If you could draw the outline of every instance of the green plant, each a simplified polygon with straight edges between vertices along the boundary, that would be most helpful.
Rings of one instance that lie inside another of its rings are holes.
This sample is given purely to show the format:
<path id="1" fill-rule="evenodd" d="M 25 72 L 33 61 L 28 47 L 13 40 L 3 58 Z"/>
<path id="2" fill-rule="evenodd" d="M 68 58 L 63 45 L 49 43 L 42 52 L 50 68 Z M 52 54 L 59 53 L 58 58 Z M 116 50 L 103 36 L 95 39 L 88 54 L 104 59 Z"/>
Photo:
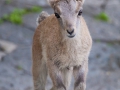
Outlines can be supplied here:
<path id="1" fill-rule="evenodd" d="M 33 6 L 32 8 L 28 9 L 14 9 L 8 16 L 7 14 L 3 16 L 0 20 L 0 23 L 3 23 L 3 21 L 9 21 L 15 24 L 22 24 L 23 22 L 22 18 L 23 16 L 23 15 L 34 12 L 39 12 L 43 9 L 42 8 L 37 6 Z"/>
<path id="2" fill-rule="evenodd" d="M 37 6 L 33 6 L 31 9 L 32 12 L 39 12 L 43 9 L 41 7 Z"/>
<path id="3" fill-rule="evenodd" d="M 17 24 L 22 24 L 22 17 L 20 15 L 12 14 L 11 14 L 9 18 L 10 22 Z"/>
<path id="4" fill-rule="evenodd" d="M 95 19 L 107 22 L 110 20 L 108 15 L 104 12 L 101 12 L 101 13 L 95 16 Z"/>
<path id="5" fill-rule="evenodd" d="M 10 17 L 6 14 L 1 18 L 5 21 L 7 21 L 9 18 Z"/>
<path id="6" fill-rule="evenodd" d="M 5 0 L 6 5 L 7 4 L 10 4 L 11 2 L 11 0 Z"/>
<path id="7" fill-rule="evenodd" d="M 23 70 L 22 66 L 18 65 L 16 67 L 17 70 Z"/>
<path id="8" fill-rule="evenodd" d="M 112 43 L 108 43 L 106 44 L 111 47 L 115 44 Z"/>
<path id="9" fill-rule="evenodd" d="M 0 17 L 0 24 L 4 23 L 3 22 L 3 21 Z"/>
<path id="10" fill-rule="evenodd" d="M 102 42 L 100 40 L 96 40 L 97 43 Z"/>
<path id="11" fill-rule="evenodd" d="M 24 15 L 25 11 L 20 9 L 15 9 L 9 16 L 8 20 L 13 23 L 18 24 L 22 24 L 22 16 Z"/>

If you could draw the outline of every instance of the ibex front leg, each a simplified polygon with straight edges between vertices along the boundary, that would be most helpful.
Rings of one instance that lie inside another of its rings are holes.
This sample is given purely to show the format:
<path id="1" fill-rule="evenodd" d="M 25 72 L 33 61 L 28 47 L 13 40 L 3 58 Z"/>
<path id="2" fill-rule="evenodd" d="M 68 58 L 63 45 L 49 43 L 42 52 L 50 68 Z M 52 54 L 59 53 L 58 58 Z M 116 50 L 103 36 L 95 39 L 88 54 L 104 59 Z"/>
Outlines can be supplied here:
<path id="1" fill-rule="evenodd" d="M 74 90 L 85 90 L 86 88 L 86 77 L 88 69 L 88 63 L 85 63 L 85 65 L 77 67 L 74 67 L 73 73 L 74 73 L 75 82 L 74 86 Z"/>
<path id="2" fill-rule="evenodd" d="M 49 65 L 49 73 L 53 83 L 53 88 L 52 86 L 51 90 L 68 90 L 69 85 L 70 83 L 72 72 L 74 70 L 70 69 L 72 68 L 68 69 L 67 68 L 60 70 L 57 66 L 53 65 Z M 50 63 L 49 62 L 49 64 L 50 64 Z"/>

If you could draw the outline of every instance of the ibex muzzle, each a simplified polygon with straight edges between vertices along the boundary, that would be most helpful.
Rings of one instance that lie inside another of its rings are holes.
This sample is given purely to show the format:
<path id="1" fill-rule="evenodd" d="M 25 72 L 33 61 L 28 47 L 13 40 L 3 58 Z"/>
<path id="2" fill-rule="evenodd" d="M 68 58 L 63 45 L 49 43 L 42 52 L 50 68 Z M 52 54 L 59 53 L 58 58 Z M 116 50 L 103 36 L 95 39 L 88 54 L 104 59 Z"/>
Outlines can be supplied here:
<path id="1" fill-rule="evenodd" d="M 64 19 L 65 24 L 66 23 L 64 27 L 65 27 L 65 31 L 67 32 L 67 36 L 70 38 L 73 38 L 76 34 L 76 25 L 75 21 L 76 23 L 76 18 L 73 17 L 72 19 L 72 15 L 70 18 L 71 19 L 66 20 Z M 68 18 L 67 15 L 66 18 Z M 74 22 L 73 20 L 74 18 Z"/>

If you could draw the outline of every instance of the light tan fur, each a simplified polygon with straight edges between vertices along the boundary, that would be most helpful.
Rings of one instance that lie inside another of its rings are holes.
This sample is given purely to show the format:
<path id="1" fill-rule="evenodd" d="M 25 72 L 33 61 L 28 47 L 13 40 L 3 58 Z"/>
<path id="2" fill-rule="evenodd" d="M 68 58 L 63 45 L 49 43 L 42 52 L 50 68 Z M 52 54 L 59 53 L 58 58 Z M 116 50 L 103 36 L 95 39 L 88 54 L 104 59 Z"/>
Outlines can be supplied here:
<path id="1" fill-rule="evenodd" d="M 90 51 L 92 43 L 92 40 L 90 35 L 86 24 L 82 16 L 77 16 L 78 11 L 82 8 L 82 5 L 83 1 L 81 0 L 49 0 L 50 5 L 51 5 L 55 12 L 57 12 L 60 16 L 60 18 L 56 18 L 54 14 L 51 15 L 43 19 L 39 18 L 42 21 L 38 22 L 40 23 L 35 32 L 33 39 L 32 53 L 33 59 L 33 67 L 32 67 L 34 86 L 34 90 L 45 90 L 46 80 L 49 71 L 49 74 L 51 78 L 53 83 L 53 88 L 52 86 L 51 90 L 68 90 L 70 84 L 71 78 L 73 73 L 75 80 L 74 90 L 85 90 L 86 86 L 86 80 L 88 68 L 88 58 Z M 75 31 L 70 35 L 67 33 L 67 29 L 70 33 L 72 29 L 73 30 Z M 70 36 L 75 36 L 71 38 L 70 37 Z"/>

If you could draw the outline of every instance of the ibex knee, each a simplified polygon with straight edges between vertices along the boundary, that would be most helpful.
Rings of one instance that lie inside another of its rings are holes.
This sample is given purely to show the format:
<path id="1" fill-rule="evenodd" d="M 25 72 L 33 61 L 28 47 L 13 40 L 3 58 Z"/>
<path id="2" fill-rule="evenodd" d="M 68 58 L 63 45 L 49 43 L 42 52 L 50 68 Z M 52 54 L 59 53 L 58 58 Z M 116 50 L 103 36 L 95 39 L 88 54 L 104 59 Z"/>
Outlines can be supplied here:
<path id="1" fill-rule="evenodd" d="M 84 82 L 80 82 L 82 83 L 78 83 L 80 84 L 73 89 L 75 90 L 85 90 L 86 88 L 86 84 Z"/>
<path id="2" fill-rule="evenodd" d="M 84 73 L 80 73 L 78 76 L 78 77 L 75 83 L 75 87 L 78 87 L 81 83 L 85 83 L 85 78 Z"/>
<path id="3" fill-rule="evenodd" d="M 87 68 L 85 72 L 85 69 L 82 67 L 75 67 L 74 70 L 75 82 L 74 86 L 74 90 L 85 90 L 86 86 L 86 80 L 87 70 Z"/>
<path id="4" fill-rule="evenodd" d="M 62 78 L 58 77 L 55 79 L 57 80 L 56 83 L 57 85 L 56 86 L 57 90 L 66 90 L 66 88 L 62 81 Z"/>

